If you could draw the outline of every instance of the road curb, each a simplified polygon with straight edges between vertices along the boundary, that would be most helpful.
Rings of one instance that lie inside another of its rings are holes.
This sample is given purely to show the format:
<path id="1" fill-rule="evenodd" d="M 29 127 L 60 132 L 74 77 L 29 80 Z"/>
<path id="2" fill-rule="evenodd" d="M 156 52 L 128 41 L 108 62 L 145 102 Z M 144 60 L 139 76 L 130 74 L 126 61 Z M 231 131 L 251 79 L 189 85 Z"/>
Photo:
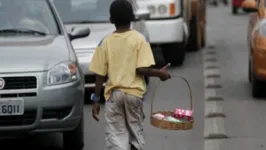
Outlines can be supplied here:
<path id="1" fill-rule="evenodd" d="M 223 141 L 221 140 L 205 140 L 204 143 L 205 150 L 220 150 L 221 148 L 221 146 Z"/>
<path id="2" fill-rule="evenodd" d="M 216 69 L 204 69 L 204 77 L 207 78 L 220 78 L 220 72 L 219 68 L 214 68 Z"/>
<path id="3" fill-rule="evenodd" d="M 221 88 L 222 86 L 221 85 L 220 78 L 205 78 L 204 85 L 205 83 L 205 88 L 216 88 L 214 89 L 218 88 Z"/>
<path id="4" fill-rule="evenodd" d="M 214 44 L 203 51 L 203 62 L 204 66 L 203 70 L 204 74 L 204 82 L 205 92 L 204 97 L 205 101 L 204 102 L 205 106 L 204 117 L 205 117 L 204 122 L 204 149 L 207 150 L 220 150 L 221 142 L 222 144 L 222 139 L 228 138 L 227 133 L 225 129 L 225 126 L 224 119 L 226 116 L 223 110 L 223 103 L 224 99 L 221 94 L 220 96 L 219 90 L 222 89 L 221 78 L 218 60 L 217 57 L 217 53 Z"/>
<path id="5" fill-rule="evenodd" d="M 216 62 L 204 62 L 204 69 L 218 69 L 219 67 L 218 63 Z"/>
<path id="6" fill-rule="evenodd" d="M 217 118 L 205 118 L 204 124 L 205 122 L 204 131 L 204 138 L 207 139 L 221 139 L 228 138 L 226 131 L 224 127 L 224 119 L 220 117 L 215 117 Z"/>
<path id="7" fill-rule="evenodd" d="M 212 102 L 205 101 L 205 117 L 209 118 L 218 117 L 226 117 L 223 110 L 222 102 L 216 101 L 210 101 Z"/>
<path id="8" fill-rule="evenodd" d="M 217 94 L 217 92 L 218 94 L 217 89 L 213 88 L 205 88 L 205 96 L 204 94 L 205 98 L 205 101 L 220 101 L 224 100 L 223 97 Z"/>

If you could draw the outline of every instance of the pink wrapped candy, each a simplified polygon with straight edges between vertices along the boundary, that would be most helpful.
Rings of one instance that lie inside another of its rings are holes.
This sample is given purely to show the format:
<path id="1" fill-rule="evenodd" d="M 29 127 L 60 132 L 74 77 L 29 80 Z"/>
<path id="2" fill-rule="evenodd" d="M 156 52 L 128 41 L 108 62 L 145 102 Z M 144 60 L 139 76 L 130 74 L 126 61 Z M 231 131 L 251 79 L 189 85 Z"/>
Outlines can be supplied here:
<path id="1" fill-rule="evenodd" d="M 174 113 L 174 117 L 181 120 L 190 121 L 192 120 L 192 116 L 193 112 L 192 110 L 186 110 L 177 108 Z"/>
<path id="2" fill-rule="evenodd" d="M 155 113 L 157 114 L 152 115 L 152 117 L 158 119 L 158 120 L 162 120 L 166 117 L 164 115 L 160 113 Z"/>

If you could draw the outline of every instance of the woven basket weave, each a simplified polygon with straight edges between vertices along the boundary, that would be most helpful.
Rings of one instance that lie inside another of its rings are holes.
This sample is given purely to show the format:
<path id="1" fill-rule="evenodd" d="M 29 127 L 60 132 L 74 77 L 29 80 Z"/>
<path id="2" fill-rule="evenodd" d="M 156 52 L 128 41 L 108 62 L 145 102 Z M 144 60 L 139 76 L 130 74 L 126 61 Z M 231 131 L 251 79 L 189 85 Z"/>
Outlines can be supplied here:
<path id="1" fill-rule="evenodd" d="M 191 121 L 179 123 L 177 122 L 171 122 L 164 120 L 160 120 L 153 117 L 154 114 L 160 113 L 166 116 L 173 116 L 174 112 L 172 111 L 161 111 L 153 112 L 153 109 L 154 97 L 158 86 L 157 86 L 152 98 L 151 105 L 151 109 L 150 124 L 154 126 L 162 129 L 175 130 L 188 130 L 192 129 L 194 124 L 194 120 L 193 115 Z M 171 77 L 178 78 L 179 78 L 185 81 L 187 85 L 189 90 L 190 104 L 190 110 L 193 110 L 192 95 L 192 91 L 190 86 L 188 82 L 184 77 L 178 76 L 173 76 Z"/>

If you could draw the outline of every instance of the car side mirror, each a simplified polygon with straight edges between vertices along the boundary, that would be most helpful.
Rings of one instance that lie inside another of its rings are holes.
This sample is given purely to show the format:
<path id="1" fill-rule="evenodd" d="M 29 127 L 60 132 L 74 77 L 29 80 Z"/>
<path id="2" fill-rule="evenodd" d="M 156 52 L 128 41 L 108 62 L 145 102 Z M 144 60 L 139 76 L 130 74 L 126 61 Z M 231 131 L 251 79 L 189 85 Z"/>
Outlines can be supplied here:
<path id="1" fill-rule="evenodd" d="M 150 18 L 150 13 L 148 9 L 138 9 L 135 13 L 136 20 L 146 20 Z"/>
<path id="2" fill-rule="evenodd" d="M 75 29 L 74 28 L 73 32 L 69 33 L 68 34 L 70 41 L 74 40 L 75 39 L 87 37 L 90 33 L 90 28 L 85 27 L 87 28 Z"/>
<path id="3" fill-rule="evenodd" d="M 244 9 L 242 10 L 248 13 L 257 12 L 258 12 L 257 6 L 257 2 L 254 0 L 247 0 L 243 1 L 243 3 L 241 5 L 241 7 Z"/>

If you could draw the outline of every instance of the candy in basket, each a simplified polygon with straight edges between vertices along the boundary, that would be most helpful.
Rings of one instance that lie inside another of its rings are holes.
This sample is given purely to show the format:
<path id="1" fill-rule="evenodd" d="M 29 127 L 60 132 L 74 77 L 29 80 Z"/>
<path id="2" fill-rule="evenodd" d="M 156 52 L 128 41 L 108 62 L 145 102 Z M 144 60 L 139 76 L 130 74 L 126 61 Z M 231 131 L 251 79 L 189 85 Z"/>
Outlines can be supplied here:
<path id="1" fill-rule="evenodd" d="M 162 129 L 177 130 L 189 130 L 193 128 L 194 122 L 193 115 L 192 96 L 192 92 L 189 84 L 187 80 L 183 77 L 175 76 L 171 76 L 174 77 L 178 77 L 184 80 L 186 83 L 189 89 L 190 103 L 190 109 L 188 110 L 177 108 L 173 111 L 161 111 L 153 112 L 153 101 L 154 97 L 153 97 L 151 105 L 151 112 L 150 123 L 154 126 Z"/>

